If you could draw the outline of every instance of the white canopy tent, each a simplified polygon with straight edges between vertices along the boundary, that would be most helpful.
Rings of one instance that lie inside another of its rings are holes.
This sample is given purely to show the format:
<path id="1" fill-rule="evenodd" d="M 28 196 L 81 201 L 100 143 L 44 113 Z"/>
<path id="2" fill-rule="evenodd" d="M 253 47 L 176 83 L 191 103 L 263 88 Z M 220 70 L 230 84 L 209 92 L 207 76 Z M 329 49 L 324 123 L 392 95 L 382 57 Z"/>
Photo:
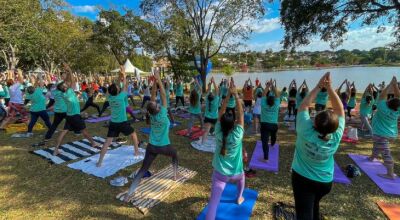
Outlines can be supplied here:
<path id="1" fill-rule="evenodd" d="M 135 77 L 140 78 L 142 76 L 148 75 L 149 74 L 139 69 L 132 64 L 129 59 L 127 59 L 124 65 L 125 71 L 128 74 L 133 74 Z M 119 67 L 118 69 L 113 70 L 110 72 L 115 73 L 116 73 L 120 71 Z"/>

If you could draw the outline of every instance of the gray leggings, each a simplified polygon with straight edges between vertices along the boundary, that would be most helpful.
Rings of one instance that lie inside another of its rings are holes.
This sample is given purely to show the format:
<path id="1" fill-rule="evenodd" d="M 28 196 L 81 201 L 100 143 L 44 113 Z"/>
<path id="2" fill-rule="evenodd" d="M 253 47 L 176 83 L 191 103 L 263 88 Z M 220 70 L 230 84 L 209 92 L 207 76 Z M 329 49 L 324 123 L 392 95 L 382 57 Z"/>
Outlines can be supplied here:
<path id="1" fill-rule="evenodd" d="M 369 121 L 368 116 L 363 116 L 359 117 L 361 118 L 361 127 L 363 130 L 364 126 L 365 128 L 366 126 L 369 131 L 370 135 L 374 134 L 373 133 L 372 128 Z"/>
<path id="2" fill-rule="evenodd" d="M 139 171 L 134 178 L 132 182 L 132 185 L 130 186 L 128 194 L 131 195 L 133 194 L 140 183 L 141 180 L 144 175 L 149 169 L 152 163 L 157 156 L 159 154 L 167 156 L 172 158 L 172 161 L 174 169 L 175 174 L 177 173 L 178 169 L 178 161 L 177 152 L 173 147 L 169 145 L 161 147 L 155 146 L 148 144 L 145 155 L 142 165 L 142 166 Z"/>
<path id="3" fill-rule="evenodd" d="M 203 117 L 201 113 L 197 114 L 195 114 L 191 113 L 190 115 L 190 119 L 188 125 L 188 134 L 191 134 L 193 123 L 194 125 L 194 120 L 196 117 L 200 120 L 201 126 L 202 129 L 204 125 Z"/>

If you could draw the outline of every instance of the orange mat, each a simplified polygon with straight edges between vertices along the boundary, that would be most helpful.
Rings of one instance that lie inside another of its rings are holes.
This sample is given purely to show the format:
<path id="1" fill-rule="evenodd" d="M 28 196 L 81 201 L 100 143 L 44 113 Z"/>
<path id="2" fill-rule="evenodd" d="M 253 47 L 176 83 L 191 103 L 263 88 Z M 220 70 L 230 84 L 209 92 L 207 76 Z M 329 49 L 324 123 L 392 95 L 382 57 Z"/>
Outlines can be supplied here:
<path id="1" fill-rule="evenodd" d="M 393 204 L 389 204 L 384 202 L 377 202 L 377 204 L 381 210 L 382 210 L 389 220 L 399 220 L 400 218 L 400 205 Z"/>

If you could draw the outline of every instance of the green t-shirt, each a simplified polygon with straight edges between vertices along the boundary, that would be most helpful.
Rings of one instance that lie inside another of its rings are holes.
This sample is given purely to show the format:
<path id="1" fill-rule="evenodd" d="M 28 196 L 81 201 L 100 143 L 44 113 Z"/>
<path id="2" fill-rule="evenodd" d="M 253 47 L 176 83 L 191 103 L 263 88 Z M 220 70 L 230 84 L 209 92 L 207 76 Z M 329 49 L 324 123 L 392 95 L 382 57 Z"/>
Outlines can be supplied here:
<path id="1" fill-rule="evenodd" d="M 201 94 L 197 89 L 196 91 L 198 95 L 197 104 L 194 106 L 193 107 L 191 103 L 188 110 L 189 113 L 194 114 L 200 114 L 201 112 L 201 104 L 200 100 L 201 98 Z"/>
<path id="2" fill-rule="evenodd" d="M 208 94 L 205 99 L 206 99 L 205 106 L 205 117 L 209 118 L 210 119 L 217 119 L 218 117 L 218 109 L 220 101 L 220 97 L 218 96 L 214 96 L 214 99 L 210 102 L 208 99 Z"/>
<path id="3" fill-rule="evenodd" d="M 278 120 L 280 105 L 280 98 L 276 97 L 275 98 L 274 104 L 272 107 L 267 104 L 267 99 L 264 95 L 261 100 L 261 122 L 266 123 L 278 124 Z"/>
<path id="4" fill-rule="evenodd" d="M 232 94 L 229 98 L 229 100 L 227 104 L 227 108 L 235 108 L 236 106 L 236 100 L 234 96 Z"/>
<path id="5" fill-rule="evenodd" d="M 363 97 L 361 101 L 360 108 L 360 115 L 364 117 L 367 116 L 367 117 L 371 117 L 372 112 L 372 108 L 374 101 L 375 100 L 371 100 L 370 104 L 368 104 L 365 97 Z"/>
<path id="6" fill-rule="evenodd" d="M 183 96 L 183 85 L 181 84 L 177 84 L 176 87 L 176 92 L 175 90 L 176 96 L 181 97 Z"/>
<path id="7" fill-rule="evenodd" d="M 149 140 L 149 143 L 155 146 L 156 147 L 162 147 L 170 144 L 169 133 L 170 121 L 168 117 L 167 110 L 164 106 L 160 106 L 160 112 L 155 115 L 150 115 L 150 122 L 151 128 Z"/>
<path id="8" fill-rule="evenodd" d="M 288 92 L 287 91 L 283 91 L 281 94 L 280 98 L 281 102 L 287 102 L 288 100 Z"/>
<path id="9" fill-rule="evenodd" d="M 221 97 L 226 97 L 228 92 L 228 88 L 224 85 L 222 85 L 220 89 L 221 96 L 220 94 Z"/>
<path id="10" fill-rule="evenodd" d="M 226 176 L 232 176 L 240 174 L 244 172 L 243 168 L 242 143 L 243 139 L 244 131 L 243 127 L 239 125 L 235 125 L 235 126 L 226 138 L 226 142 L 225 146 L 226 150 L 226 155 L 224 156 L 220 154 L 222 146 L 223 140 L 223 134 L 221 128 L 221 124 L 218 122 L 215 127 L 216 149 L 213 158 L 212 164 L 214 169 L 220 173 Z"/>
<path id="11" fill-rule="evenodd" d="M 52 92 L 54 99 L 54 112 L 59 113 L 65 113 L 67 111 L 67 107 L 64 99 L 64 95 L 60 90 L 56 89 L 52 91 Z"/>
<path id="12" fill-rule="evenodd" d="M 388 108 L 386 101 L 387 100 L 379 100 L 377 104 L 377 111 L 374 116 L 372 122 L 373 134 L 376 135 L 383 137 L 390 138 L 396 138 L 398 135 L 398 129 L 397 125 L 399 116 L 400 115 L 400 111 L 392 111 L 394 110 Z"/>
<path id="13" fill-rule="evenodd" d="M 111 122 L 118 123 L 124 122 L 127 121 L 127 117 L 126 110 L 127 105 L 126 104 L 127 94 L 124 90 L 117 95 L 115 96 L 110 95 L 108 98 L 111 110 Z"/>
<path id="14" fill-rule="evenodd" d="M 316 95 L 315 103 L 321 105 L 326 105 L 328 101 L 328 92 L 320 92 L 322 91 L 318 92 L 317 97 Z"/>
<path id="15" fill-rule="evenodd" d="M 31 103 L 30 110 L 30 112 L 38 112 L 46 110 L 46 98 L 43 94 L 43 88 L 38 88 L 40 87 L 36 88 L 32 94 L 27 94 L 26 99 L 29 99 Z"/>
<path id="16" fill-rule="evenodd" d="M 297 116 L 297 124 L 296 128 L 297 134 L 296 144 L 294 157 L 291 168 L 302 176 L 315 181 L 322 182 L 329 182 L 333 181 L 334 169 L 334 155 L 338 148 L 345 128 L 345 118 L 341 116 L 338 117 L 339 123 L 338 129 L 330 135 L 329 141 L 325 141 L 318 137 L 320 135 L 314 128 L 314 123 L 310 118 L 309 111 L 300 111 Z"/>
<path id="17" fill-rule="evenodd" d="M 348 107 L 354 108 L 356 105 L 356 98 L 354 97 L 350 97 L 348 104 Z"/>
<path id="18" fill-rule="evenodd" d="M 67 108 L 67 115 L 70 116 L 76 115 L 80 114 L 80 107 L 79 100 L 74 91 L 72 88 L 68 88 L 66 92 L 64 94 L 64 100 L 66 104 Z"/>

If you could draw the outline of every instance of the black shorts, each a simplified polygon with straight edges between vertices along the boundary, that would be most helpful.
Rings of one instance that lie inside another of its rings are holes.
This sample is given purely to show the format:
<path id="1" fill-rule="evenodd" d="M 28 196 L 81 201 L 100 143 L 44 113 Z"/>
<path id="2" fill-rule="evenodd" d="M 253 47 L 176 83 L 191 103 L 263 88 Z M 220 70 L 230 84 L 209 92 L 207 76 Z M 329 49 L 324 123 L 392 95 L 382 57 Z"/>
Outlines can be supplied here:
<path id="1" fill-rule="evenodd" d="M 206 117 L 204 119 L 204 123 L 209 123 L 215 125 L 218 119 L 213 119 Z"/>
<path id="2" fill-rule="evenodd" d="M 85 123 L 81 116 L 81 115 L 77 114 L 79 115 L 66 116 L 66 121 L 64 126 L 64 130 L 74 131 L 75 132 L 79 132 L 85 129 L 86 127 Z"/>
<path id="3" fill-rule="evenodd" d="M 244 100 L 244 103 L 245 107 L 251 107 L 252 105 L 252 100 Z"/>
<path id="4" fill-rule="evenodd" d="M 130 135 L 134 132 L 134 128 L 131 127 L 128 121 L 124 121 L 126 122 L 114 123 L 116 122 L 110 122 L 108 129 L 107 137 L 109 138 L 118 137 L 120 133 L 122 133 L 126 136 Z"/>

